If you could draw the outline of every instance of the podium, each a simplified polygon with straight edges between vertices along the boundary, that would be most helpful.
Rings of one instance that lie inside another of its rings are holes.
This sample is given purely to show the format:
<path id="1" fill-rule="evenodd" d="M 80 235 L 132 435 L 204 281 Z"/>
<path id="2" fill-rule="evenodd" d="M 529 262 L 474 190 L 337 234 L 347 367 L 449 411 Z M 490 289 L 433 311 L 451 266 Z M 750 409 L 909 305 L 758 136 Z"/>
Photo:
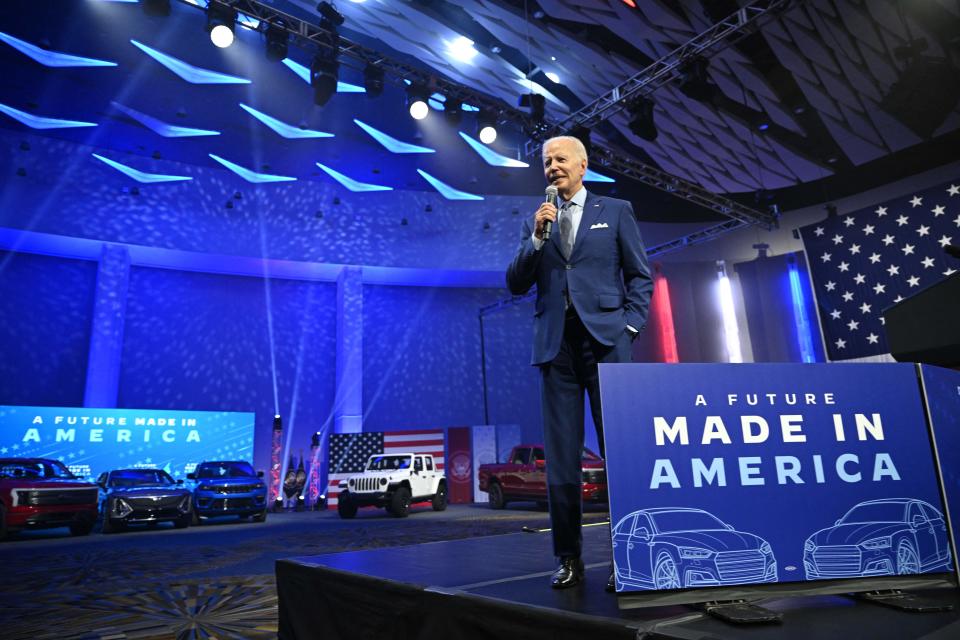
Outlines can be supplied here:
<path id="1" fill-rule="evenodd" d="M 953 368 L 960 368 L 960 271 L 951 276 L 886 310 L 884 317 L 888 346 L 893 357 L 899 362 L 916 362 Z"/>

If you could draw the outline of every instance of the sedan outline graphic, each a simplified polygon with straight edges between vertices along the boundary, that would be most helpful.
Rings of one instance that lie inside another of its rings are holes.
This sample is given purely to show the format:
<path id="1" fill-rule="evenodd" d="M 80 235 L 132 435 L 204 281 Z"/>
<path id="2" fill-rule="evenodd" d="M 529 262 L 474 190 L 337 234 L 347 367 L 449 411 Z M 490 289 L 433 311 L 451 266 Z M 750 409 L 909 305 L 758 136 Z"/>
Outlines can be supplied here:
<path id="1" fill-rule="evenodd" d="M 659 507 L 634 511 L 620 519 L 611 531 L 617 592 L 625 586 L 657 590 L 778 582 L 777 563 L 769 542 L 751 533 L 738 531 L 712 514 L 701 509 L 681 507 Z"/>
<path id="2" fill-rule="evenodd" d="M 803 559 L 805 573 L 807 580 L 894 575 L 908 575 L 924 573 L 941 566 L 949 567 L 952 557 L 945 519 L 942 512 L 923 500 L 912 498 L 887 498 L 860 502 L 852 507 L 831 526 L 819 530 L 807 537 L 804 543 Z"/>

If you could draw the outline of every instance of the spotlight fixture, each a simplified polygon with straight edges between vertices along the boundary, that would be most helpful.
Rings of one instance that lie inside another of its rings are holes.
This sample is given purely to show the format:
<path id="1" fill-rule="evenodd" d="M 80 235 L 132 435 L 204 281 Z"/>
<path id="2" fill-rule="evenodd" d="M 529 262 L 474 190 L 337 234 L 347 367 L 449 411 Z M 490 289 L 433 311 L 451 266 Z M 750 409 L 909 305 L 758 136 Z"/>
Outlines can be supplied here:
<path id="1" fill-rule="evenodd" d="M 496 128 L 497 120 L 494 114 L 486 110 L 481 110 L 478 114 L 477 120 L 478 134 L 481 141 L 485 144 L 491 144 L 497 139 L 497 132 Z"/>
<path id="2" fill-rule="evenodd" d="M 378 97 L 382 94 L 384 87 L 384 69 L 369 63 L 364 67 L 364 86 L 367 97 L 372 98 Z"/>
<path id="3" fill-rule="evenodd" d="M 641 98 L 633 103 L 629 110 L 632 116 L 627 125 L 634 134 L 643 139 L 652 142 L 657 138 L 658 133 L 654 121 L 654 102 L 646 98 Z"/>
<path id="4" fill-rule="evenodd" d="M 411 84 L 407 90 L 407 101 L 409 108 L 409 112 L 412 117 L 417 120 L 421 120 L 425 118 L 429 112 L 429 108 L 427 104 L 427 98 L 430 92 L 423 87 Z"/>
<path id="5" fill-rule="evenodd" d="M 311 65 L 311 84 L 314 89 L 314 103 L 319 106 L 324 106 L 337 91 L 339 69 L 338 50 L 329 50 L 323 47 L 314 58 Z"/>
<path id="6" fill-rule="evenodd" d="M 716 95 L 717 87 L 709 81 L 708 69 L 709 65 L 709 60 L 703 57 L 696 57 L 684 66 L 681 71 L 681 78 L 679 86 L 680 91 L 692 99 L 704 102 L 710 102 Z"/>
<path id="7" fill-rule="evenodd" d="M 446 119 L 451 125 L 455 126 L 459 125 L 462 119 L 463 105 L 461 101 L 454 99 L 448 99 L 445 103 L 444 114 Z"/>
<path id="8" fill-rule="evenodd" d="M 530 108 L 530 113 L 534 120 L 538 122 L 543 121 L 545 114 L 545 98 L 542 94 L 531 93 L 522 95 L 519 100 L 519 107 Z"/>
<path id="9" fill-rule="evenodd" d="M 211 2 L 208 7 L 207 12 L 207 30 L 214 45 L 220 48 L 225 48 L 230 46 L 234 40 L 234 28 L 237 16 L 236 10 L 229 6 L 221 4 L 217 2 Z"/>
<path id="10" fill-rule="evenodd" d="M 338 27 L 342 25 L 345 19 L 343 15 L 338 12 L 330 2 L 322 1 L 317 5 L 317 9 L 324 21 L 328 22 L 334 27 Z"/>
<path id="11" fill-rule="evenodd" d="M 170 0 L 141 0 L 141 5 L 143 12 L 147 15 L 164 17 L 169 15 L 171 11 Z"/>
<path id="12" fill-rule="evenodd" d="M 265 48 L 265 54 L 267 59 L 271 61 L 280 61 L 287 57 L 289 36 L 282 21 L 278 21 L 268 25 L 265 34 L 266 43 Z"/>

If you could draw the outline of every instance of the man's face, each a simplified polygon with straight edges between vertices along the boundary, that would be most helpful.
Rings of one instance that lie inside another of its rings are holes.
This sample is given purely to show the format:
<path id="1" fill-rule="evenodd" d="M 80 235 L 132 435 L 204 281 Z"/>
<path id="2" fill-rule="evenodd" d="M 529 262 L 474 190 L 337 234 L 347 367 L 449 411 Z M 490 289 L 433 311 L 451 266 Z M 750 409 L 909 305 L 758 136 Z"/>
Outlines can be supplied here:
<path id="1" fill-rule="evenodd" d="M 568 199 L 574 195 L 580 189 L 587 164 L 586 160 L 579 157 L 573 144 L 565 140 L 556 140 L 548 143 L 543 150 L 544 174 L 548 183 L 556 186 L 561 195 Z"/>

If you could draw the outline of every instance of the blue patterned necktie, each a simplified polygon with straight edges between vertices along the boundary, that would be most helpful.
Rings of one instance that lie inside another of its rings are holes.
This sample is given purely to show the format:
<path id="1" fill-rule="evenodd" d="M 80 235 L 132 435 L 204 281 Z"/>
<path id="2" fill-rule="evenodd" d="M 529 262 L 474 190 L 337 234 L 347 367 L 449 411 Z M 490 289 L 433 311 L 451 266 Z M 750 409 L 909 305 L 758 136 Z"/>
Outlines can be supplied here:
<path id="1" fill-rule="evenodd" d="M 573 249 L 574 239 L 572 229 L 572 223 L 571 202 L 564 203 L 560 210 L 560 240 L 561 250 L 565 258 L 569 259 Z"/>

